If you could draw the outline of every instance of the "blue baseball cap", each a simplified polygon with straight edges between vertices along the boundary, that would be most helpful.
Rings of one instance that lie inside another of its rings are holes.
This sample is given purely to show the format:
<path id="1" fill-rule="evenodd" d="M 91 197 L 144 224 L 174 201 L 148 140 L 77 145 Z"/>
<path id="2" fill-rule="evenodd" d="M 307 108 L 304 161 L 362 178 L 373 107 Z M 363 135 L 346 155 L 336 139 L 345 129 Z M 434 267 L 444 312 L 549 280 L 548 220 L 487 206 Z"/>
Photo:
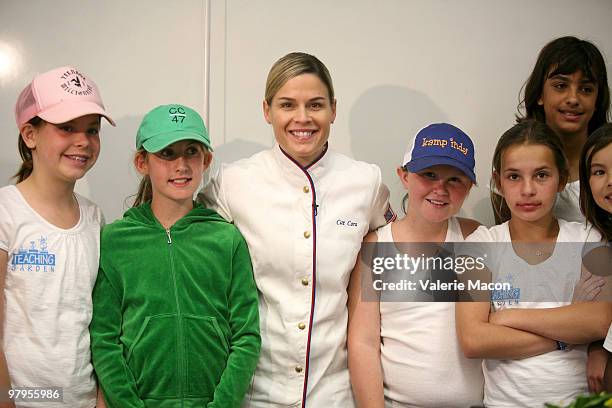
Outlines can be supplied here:
<path id="1" fill-rule="evenodd" d="M 427 126 L 421 129 L 415 136 L 412 144 L 407 151 L 402 162 L 405 169 L 411 172 L 417 172 L 436 165 L 449 165 L 459 169 L 476 184 L 476 177 L 474 171 L 475 164 L 474 151 L 474 146 L 472 141 L 467 134 L 455 126 L 445 123 L 435 123 Z"/>

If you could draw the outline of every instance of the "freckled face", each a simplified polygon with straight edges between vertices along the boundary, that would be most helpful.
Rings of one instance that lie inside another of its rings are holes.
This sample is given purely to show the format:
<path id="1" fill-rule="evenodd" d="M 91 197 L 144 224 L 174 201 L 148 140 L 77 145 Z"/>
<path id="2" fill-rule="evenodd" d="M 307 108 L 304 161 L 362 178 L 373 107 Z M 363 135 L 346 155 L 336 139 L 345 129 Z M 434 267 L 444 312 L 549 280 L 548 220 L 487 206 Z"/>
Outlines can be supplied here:
<path id="1" fill-rule="evenodd" d="M 458 169 L 448 165 L 437 165 L 414 173 L 402 169 L 398 170 L 399 177 L 408 193 L 408 208 L 431 222 L 441 222 L 457 214 L 461 207 L 471 188 L 472 183 L 468 176 Z"/>
<path id="2" fill-rule="evenodd" d="M 270 105 L 264 100 L 264 114 L 266 121 L 272 125 L 275 137 L 281 148 L 302 166 L 308 166 L 322 153 L 329 137 L 331 124 L 335 120 L 336 110 L 336 102 L 329 99 L 329 91 L 323 82 L 314 74 L 303 74 L 292 78 L 285 83 L 273 97 Z"/>

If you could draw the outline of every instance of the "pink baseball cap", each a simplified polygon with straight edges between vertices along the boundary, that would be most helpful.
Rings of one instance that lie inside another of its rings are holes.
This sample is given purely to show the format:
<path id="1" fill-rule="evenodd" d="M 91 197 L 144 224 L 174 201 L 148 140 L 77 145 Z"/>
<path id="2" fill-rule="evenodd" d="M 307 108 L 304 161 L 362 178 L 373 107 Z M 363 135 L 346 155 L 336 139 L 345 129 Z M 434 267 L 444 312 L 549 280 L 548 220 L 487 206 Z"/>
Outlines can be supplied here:
<path id="1" fill-rule="evenodd" d="M 37 116 L 49 123 L 56 124 L 63 123 L 88 114 L 98 114 L 102 116 L 114 127 L 115 123 L 106 112 L 98 89 L 94 82 L 72 66 L 66 66 L 51 70 L 36 76 L 25 88 L 18 97 L 15 108 L 15 117 L 18 128 L 33 118 Z"/>

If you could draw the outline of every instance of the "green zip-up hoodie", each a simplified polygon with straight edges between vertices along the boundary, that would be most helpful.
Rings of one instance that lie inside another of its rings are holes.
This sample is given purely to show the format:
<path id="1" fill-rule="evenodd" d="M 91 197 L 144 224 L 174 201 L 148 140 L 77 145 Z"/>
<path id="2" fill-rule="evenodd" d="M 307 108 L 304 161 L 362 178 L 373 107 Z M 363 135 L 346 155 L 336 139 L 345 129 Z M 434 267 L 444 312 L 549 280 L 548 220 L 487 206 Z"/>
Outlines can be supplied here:
<path id="1" fill-rule="evenodd" d="M 90 326 L 93 364 L 109 408 L 146 407 L 195 407 L 224 408 L 239 407 L 249 385 L 259 357 L 260 344 L 257 296 L 247 245 L 238 230 L 213 211 L 196 204 L 194 209 L 167 230 L 155 219 L 149 203 L 126 211 L 123 218 L 105 227 L 102 233 L 100 268 L 93 294 L 93 318 Z"/>

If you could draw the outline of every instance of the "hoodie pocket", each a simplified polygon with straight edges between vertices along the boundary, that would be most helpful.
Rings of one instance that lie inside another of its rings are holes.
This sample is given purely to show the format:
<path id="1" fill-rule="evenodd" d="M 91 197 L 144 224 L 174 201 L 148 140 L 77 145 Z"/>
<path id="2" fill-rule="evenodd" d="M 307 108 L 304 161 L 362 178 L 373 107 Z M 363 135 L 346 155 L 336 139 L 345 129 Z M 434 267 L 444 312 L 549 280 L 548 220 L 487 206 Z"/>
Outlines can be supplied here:
<path id="1" fill-rule="evenodd" d="M 179 348 L 177 333 L 177 316 L 173 314 L 147 316 L 126 356 L 127 363 L 135 379 L 137 388 L 141 398 L 165 398 L 178 396 L 178 360 L 177 352 Z"/>
<path id="2" fill-rule="evenodd" d="M 189 315 L 184 315 L 186 342 L 185 346 L 187 374 L 187 388 L 188 396 L 196 397 L 205 396 L 212 397 L 215 389 L 220 380 L 226 365 L 229 354 L 229 348 L 227 339 L 220 327 L 219 322 L 213 317 L 208 317 Z"/>

